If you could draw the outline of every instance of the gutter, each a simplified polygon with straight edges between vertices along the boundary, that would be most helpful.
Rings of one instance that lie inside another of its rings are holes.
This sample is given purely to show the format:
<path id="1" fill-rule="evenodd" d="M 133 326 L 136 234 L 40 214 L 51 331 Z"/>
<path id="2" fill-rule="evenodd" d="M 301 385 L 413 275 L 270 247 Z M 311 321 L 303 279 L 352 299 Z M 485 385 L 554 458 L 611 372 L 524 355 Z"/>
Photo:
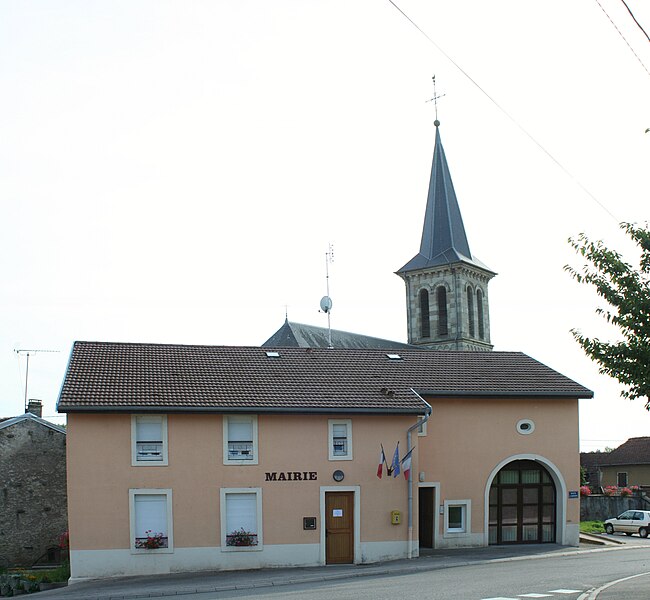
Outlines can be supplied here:
<path id="1" fill-rule="evenodd" d="M 403 408 L 399 407 L 385 408 L 375 408 L 317 407 L 304 406 L 292 407 L 258 407 L 249 405 L 240 407 L 210 406 L 205 407 L 177 406 L 161 404 L 151 405 L 92 406 L 72 407 L 58 404 L 58 412 L 67 414 L 82 413 L 163 413 L 200 413 L 223 414 L 381 414 L 385 415 L 408 414 L 421 414 L 421 408 Z"/>
<path id="2" fill-rule="evenodd" d="M 413 469 L 409 469 L 408 486 L 408 535 L 407 556 L 408 560 L 412 558 L 413 540 Z M 412 449 L 411 440 L 411 432 L 415 429 L 420 427 L 428 421 L 432 412 L 432 407 L 412 388 L 409 390 L 426 405 L 426 409 L 425 416 L 419 420 L 407 430 L 407 453 Z"/>

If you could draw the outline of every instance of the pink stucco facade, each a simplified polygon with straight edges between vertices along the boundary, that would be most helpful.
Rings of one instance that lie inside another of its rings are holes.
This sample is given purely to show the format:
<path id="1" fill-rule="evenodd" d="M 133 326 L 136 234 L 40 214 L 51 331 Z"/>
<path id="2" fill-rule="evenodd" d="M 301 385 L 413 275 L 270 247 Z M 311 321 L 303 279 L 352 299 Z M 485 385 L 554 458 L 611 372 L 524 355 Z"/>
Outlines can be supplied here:
<path id="1" fill-rule="evenodd" d="M 389 463 L 398 440 L 402 457 L 407 447 L 407 430 L 418 421 L 415 415 L 314 414 L 308 415 L 257 414 L 256 464 L 224 464 L 224 417 L 219 414 L 166 414 L 166 465 L 132 465 L 132 414 L 68 414 L 68 501 L 73 581 L 93 577 L 195 570 L 325 564 L 327 554 L 324 526 L 326 495 L 337 490 L 350 492 L 354 502 L 353 562 L 370 562 L 418 554 L 418 487 L 434 488 L 434 547 L 475 546 L 488 545 L 487 518 L 489 486 L 499 469 L 515 460 L 535 460 L 551 474 L 556 494 L 556 543 L 578 544 L 579 500 L 567 496 L 579 487 L 578 402 L 570 399 L 489 399 L 437 398 L 430 401 L 433 411 L 423 436 L 413 430 L 413 543 L 409 544 L 408 515 L 408 485 L 404 477 L 376 477 L 381 443 Z M 133 549 L 133 496 L 158 491 L 167 496 L 170 547 L 162 550 Z M 245 549 L 224 548 L 224 494 L 253 491 L 258 501 L 259 546 Z M 330 421 L 343 419 L 350 424 L 350 455 L 344 459 L 331 459 Z M 444 513 L 449 504 L 460 504 L 468 511 L 465 531 L 452 531 Z M 524 435 L 517 430 L 517 423 L 525 419 L 534 423 L 534 432 Z M 303 517 L 316 517 L 316 529 L 304 529 Z M 271 478 L 287 472 L 304 474 L 284 481 Z M 400 524 L 391 524 L 391 510 L 400 512 Z M 336 482 L 332 474 L 339 469 L 345 476 Z"/>

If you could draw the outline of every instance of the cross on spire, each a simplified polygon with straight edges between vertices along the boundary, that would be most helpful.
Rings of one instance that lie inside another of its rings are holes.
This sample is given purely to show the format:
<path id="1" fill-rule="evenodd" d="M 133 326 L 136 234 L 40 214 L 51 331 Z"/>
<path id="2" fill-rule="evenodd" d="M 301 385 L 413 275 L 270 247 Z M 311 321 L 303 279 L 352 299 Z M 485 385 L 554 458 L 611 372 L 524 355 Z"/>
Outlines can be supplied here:
<path id="1" fill-rule="evenodd" d="M 435 114 L 435 119 L 434 124 L 437 128 L 440 123 L 438 119 L 437 100 L 445 96 L 445 94 L 438 95 L 436 91 L 436 79 L 435 74 L 432 78 L 434 91 L 434 96 L 426 102 L 434 102 Z"/>

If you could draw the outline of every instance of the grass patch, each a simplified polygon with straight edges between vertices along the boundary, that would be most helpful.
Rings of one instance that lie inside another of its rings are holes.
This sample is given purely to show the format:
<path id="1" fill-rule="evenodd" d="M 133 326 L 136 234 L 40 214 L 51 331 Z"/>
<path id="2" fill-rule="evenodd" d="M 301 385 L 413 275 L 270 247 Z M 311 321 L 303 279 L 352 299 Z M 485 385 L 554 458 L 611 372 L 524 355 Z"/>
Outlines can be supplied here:
<path id="1" fill-rule="evenodd" d="M 580 521 L 580 532 L 585 533 L 605 533 L 603 521 Z"/>
<path id="2" fill-rule="evenodd" d="M 14 570 L 14 573 L 24 576 L 27 580 L 39 583 L 53 583 L 66 582 L 70 576 L 70 571 L 69 562 L 65 561 L 61 566 L 50 569 L 20 569 Z"/>

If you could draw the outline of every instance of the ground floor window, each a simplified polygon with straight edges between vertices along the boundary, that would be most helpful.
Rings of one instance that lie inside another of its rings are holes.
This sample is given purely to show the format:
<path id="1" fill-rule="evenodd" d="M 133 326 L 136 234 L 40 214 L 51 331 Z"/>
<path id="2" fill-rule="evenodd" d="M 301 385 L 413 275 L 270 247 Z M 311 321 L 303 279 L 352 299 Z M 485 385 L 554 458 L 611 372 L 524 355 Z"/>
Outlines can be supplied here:
<path id="1" fill-rule="evenodd" d="M 228 551 L 255 550 L 261 549 L 262 543 L 262 492 L 260 488 L 223 488 L 221 492 L 221 526 L 222 550 Z"/>
<path id="2" fill-rule="evenodd" d="M 459 535 L 468 535 L 471 531 L 471 500 L 445 500 L 444 505 L 444 533 L 445 537 L 451 537 Z"/>
<path id="3" fill-rule="evenodd" d="M 168 489 L 133 489 L 129 491 L 131 523 L 131 549 L 136 552 L 159 551 L 168 552 L 172 551 L 172 491 Z"/>
<path id="4" fill-rule="evenodd" d="M 555 542 L 556 520 L 556 492 L 554 483 L 545 467 L 535 461 L 519 460 L 514 461 L 503 467 L 495 477 L 490 489 L 489 508 L 489 544 L 495 544 Z"/>
<path id="5" fill-rule="evenodd" d="M 620 487 L 627 487 L 628 483 L 628 473 L 626 472 L 618 472 L 617 475 L 617 486 Z"/>

